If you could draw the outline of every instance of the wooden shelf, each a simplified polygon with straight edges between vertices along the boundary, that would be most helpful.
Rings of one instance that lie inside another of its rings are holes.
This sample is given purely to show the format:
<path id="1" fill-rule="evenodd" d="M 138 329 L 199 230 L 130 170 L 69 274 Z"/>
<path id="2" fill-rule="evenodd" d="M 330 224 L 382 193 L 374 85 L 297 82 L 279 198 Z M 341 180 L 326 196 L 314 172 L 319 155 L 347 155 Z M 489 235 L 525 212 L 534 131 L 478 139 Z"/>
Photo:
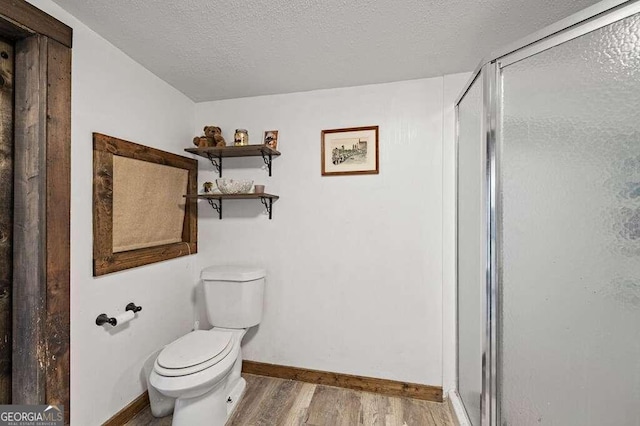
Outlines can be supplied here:
<path id="1" fill-rule="evenodd" d="M 255 199 L 260 199 L 262 203 L 265 207 L 269 216 L 269 219 L 272 219 L 272 210 L 273 202 L 279 199 L 279 196 L 266 193 L 253 193 L 231 194 L 225 194 L 218 193 L 214 194 L 190 194 L 183 196 L 188 199 L 200 199 L 207 200 L 213 209 L 217 211 L 219 215 L 219 219 L 222 219 L 222 200 L 232 200 Z"/>
<path id="2" fill-rule="evenodd" d="M 219 177 L 222 177 L 222 158 L 229 157 L 262 157 L 268 168 L 269 176 L 271 176 L 273 157 L 281 156 L 280 152 L 266 145 L 247 145 L 243 146 L 214 147 L 200 148 L 188 148 L 184 151 L 209 159 L 216 170 L 219 174 Z"/>
<path id="3" fill-rule="evenodd" d="M 212 194 L 208 194 L 186 195 L 183 197 L 193 199 L 193 198 L 202 199 L 212 199 L 216 200 L 229 199 L 252 199 L 269 198 L 275 200 L 279 199 L 279 196 L 271 194 L 265 193 L 251 193 L 231 194 L 227 194 L 216 193 Z"/>
<path id="4" fill-rule="evenodd" d="M 262 156 L 263 154 L 275 156 L 281 155 L 280 152 L 266 145 L 245 145 L 243 146 L 230 146 L 218 148 L 219 147 L 195 148 L 188 148 L 184 151 L 208 158 L 209 153 L 210 154 L 216 157 L 239 157 Z"/>

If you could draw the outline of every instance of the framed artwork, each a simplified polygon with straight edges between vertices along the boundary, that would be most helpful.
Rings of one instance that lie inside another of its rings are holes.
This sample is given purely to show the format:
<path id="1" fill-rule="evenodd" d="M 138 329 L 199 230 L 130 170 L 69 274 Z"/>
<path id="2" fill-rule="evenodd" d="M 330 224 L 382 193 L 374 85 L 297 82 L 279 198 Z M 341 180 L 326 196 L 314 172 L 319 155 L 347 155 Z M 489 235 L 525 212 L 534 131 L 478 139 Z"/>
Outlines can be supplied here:
<path id="1" fill-rule="evenodd" d="M 269 131 L 266 131 L 264 137 L 264 144 L 276 150 L 277 150 L 278 138 L 278 130 L 273 130 Z"/>
<path id="2" fill-rule="evenodd" d="M 186 199 L 184 195 L 197 193 L 197 161 L 192 159 L 95 132 L 93 138 L 94 149 L 93 200 L 93 275 L 97 276 L 170 259 L 197 253 L 197 199 Z"/>
<path id="3" fill-rule="evenodd" d="M 379 167 L 378 126 L 323 130 L 321 134 L 321 168 L 322 176 L 354 175 L 363 174 L 379 174 Z"/>

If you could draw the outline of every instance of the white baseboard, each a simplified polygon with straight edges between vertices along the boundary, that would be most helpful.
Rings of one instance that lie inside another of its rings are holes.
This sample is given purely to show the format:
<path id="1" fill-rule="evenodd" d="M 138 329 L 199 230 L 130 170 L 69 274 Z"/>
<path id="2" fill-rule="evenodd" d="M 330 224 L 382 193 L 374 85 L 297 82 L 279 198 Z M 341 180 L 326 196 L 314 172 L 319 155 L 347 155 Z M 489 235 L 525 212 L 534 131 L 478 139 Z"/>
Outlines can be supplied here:
<path id="1" fill-rule="evenodd" d="M 454 421 L 456 422 L 457 426 L 471 426 L 471 423 L 468 417 L 464 408 L 460 397 L 457 391 L 453 390 L 448 393 L 448 402 L 452 413 L 454 417 Z"/>

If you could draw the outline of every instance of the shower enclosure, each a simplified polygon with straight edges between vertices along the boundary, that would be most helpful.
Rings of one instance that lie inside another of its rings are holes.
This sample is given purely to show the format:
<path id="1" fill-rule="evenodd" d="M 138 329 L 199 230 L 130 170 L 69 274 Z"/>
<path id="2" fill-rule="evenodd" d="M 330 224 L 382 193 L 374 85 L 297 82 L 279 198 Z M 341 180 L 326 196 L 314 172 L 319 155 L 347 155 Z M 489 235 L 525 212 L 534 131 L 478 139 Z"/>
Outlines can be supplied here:
<path id="1" fill-rule="evenodd" d="M 458 324 L 458 392 L 472 426 L 504 425 L 511 426 L 541 425 L 640 426 L 640 1 L 603 1 L 494 54 L 481 63 L 457 101 L 457 267 Z"/>

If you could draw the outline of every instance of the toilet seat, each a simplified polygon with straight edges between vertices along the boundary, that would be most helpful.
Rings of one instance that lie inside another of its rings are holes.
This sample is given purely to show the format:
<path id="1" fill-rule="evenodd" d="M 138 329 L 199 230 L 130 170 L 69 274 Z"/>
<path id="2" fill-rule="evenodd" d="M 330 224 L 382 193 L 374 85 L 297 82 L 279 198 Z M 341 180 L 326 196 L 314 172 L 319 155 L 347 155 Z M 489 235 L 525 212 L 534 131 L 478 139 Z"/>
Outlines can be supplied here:
<path id="1" fill-rule="evenodd" d="M 164 348 L 157 358 L 154 365 L 154 369 L 159 375 L 171 377 L 185 376 L 199 372 L 208 368 L 218 363 L 226 357 L 231 351 L 234 345 L 234 337 L 233 333 L 214 329 L 209 331 L 197 330 L 190 333 L 175 341 Z"/>

